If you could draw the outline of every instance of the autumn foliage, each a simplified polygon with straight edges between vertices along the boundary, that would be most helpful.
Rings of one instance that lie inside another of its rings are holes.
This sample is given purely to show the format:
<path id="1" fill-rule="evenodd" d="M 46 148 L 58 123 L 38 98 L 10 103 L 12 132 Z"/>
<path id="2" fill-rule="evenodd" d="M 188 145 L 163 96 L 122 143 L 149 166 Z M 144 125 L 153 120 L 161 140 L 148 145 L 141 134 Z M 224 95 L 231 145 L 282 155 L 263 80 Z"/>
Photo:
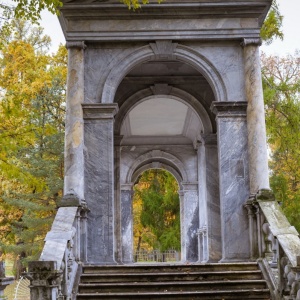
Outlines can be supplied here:
<path id="1" fill-rule="evenodd" d="M 49 230 L 57 207 L 56 203 L 62 194 L 63 172 L 63 151 L 64 129 L 66 66 L 66 49 L 62 46 L 56 54 L 51 55 L 47 54 L 50 39 L 42 34 L 42 28 L 31 28 L 25 21 L 12 21 L 12 32 L 4 38 L 0 56 L 0 181 L 0 238 L 2 251 L 13 254 L 15 258 L 21 257 L 24 261 L 37 258 L 41 250 L 46 232 Z"/>
<path id="2" fill-rule="evenodd" d="M 295 55 L 288 55 L 284 57 L 262 55 L 262 68 L 266 116 L 267 134 L 270 151 L 270 165 L 271 171 L 270 175 L 271 183 L 271 187 L 275 193 L 276 199 L 282 203 L 282 207 L 291 223 L 300 231 L 300 128 L 300 52 L 296 52 Z"/>
<path id="3" fill-rule="evenodd" d="M 140 177 L 134 188 L 133 208 L 134 218 L 134 249 L 138 251 L 142 249 L 147 250 L 151 250 L 156 249 L 161 251 L 170 250 L 168 249 L 180 250 L 180 207 L 178 191 L 179 188 L 176 179 L 169 172 L 158 169 L 151 169 L 144 172 Z"/>

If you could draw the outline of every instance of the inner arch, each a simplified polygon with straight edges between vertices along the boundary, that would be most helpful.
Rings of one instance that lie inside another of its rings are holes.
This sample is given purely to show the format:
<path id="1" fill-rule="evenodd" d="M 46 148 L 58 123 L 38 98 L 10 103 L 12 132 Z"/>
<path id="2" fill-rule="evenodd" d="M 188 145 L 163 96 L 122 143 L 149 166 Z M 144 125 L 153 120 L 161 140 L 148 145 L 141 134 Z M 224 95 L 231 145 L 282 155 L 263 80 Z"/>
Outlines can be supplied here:
<path id="1" fill-rule="evenodd" d="M 124 138 L 137 137 L 144 137 L 144 139 L 151 137 L 168 137 L 170 141 L 174 142 L 174 137 L 181 137 L 186 139 L 185 143 L 190 143 L 194 142 L 200 132 L 203 132 L 203 125 L 197 113 L 183 101 L 177 97 L 165 95 L 155 95 L 146 98 L 140 101 L 129 110 L 122 123 L 121 130 L 121 134 Z M 161 139 L 162 142 L 166 142 L 168 139 Z"/>

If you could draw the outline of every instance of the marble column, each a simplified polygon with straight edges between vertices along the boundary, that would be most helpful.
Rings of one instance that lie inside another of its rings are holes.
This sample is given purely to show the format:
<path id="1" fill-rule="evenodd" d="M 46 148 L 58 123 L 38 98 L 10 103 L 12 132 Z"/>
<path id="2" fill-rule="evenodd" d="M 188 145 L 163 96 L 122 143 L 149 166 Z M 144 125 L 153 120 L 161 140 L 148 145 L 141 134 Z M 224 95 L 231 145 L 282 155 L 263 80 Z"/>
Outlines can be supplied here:
<path id="1" fill-rule="evenodd" d="M 266 131 L 264 109 L 263 94 L 259 50 L 259 46 L 261 43 L 261 39 L 244 39 L 242 45 L 244 49 L 245 81 L 246 99 L 248 103 L 247 110 L 248 147 L 249 156 L 250 190 L 251 194 L 255 194 L 262 189 L 270 189 L 269 181 L 268 162 L 268 158 L 266 138 Z"/>
<path id="2" fill-rule="evenodd" d="M 114 122 L 114 116 L 118 108 L 117 104 L 101 103 L 103 104 L 82 104 L 85 119 L 84 129 L 85 139 L 84 137 L 85 147 L 85 197 L 89 210 L 87 223 L 88 231 L 88 242 L 87 257 L 88 263 L 94 264 L 110 264 L 115 263 L 114 214 L 114 146 L 113 142 Z"/>
<path id="3" fill-rule="evenodd" d="M 66 107 L 65 134 L 65 141 L 64 162 L 65 166 L 64 185 L 64 194 L 75 194 L 80 199 L 84 199 L 84 156 L 83 152 L 84 148 L 84 129 L 83 114 L 81 105 L 84 101 L 84 52 L 85 46 L 83 42 L 67 42 L 68 54 L 68 69 L 67 84 Z"/>
<path id="4" fill-rule="evenodd" d="M 181 229 L 181 241 L 182 261 L 193 262 L 198 261 L 198 240 L 197 233 L 199 226 L 199 208 L 198 189 L 198 185 L 193 183 L 182 183 L 183 189 L 180 193 L 181 207 L 181 223 L 183 223 Z"/>
<path id="5" fill-rule="evenodd" d="M 133 187 L 133 183 L 123 184 L 121 186 L 121 222 L 122 256 L 122 263 L 133 263 L 133 216 L 132 207 Z"/>
<path id="6" fill-rule="evenodd" d="M 249 195 L 249 181 L 248 158 L 247 131 L 246 114 L 247 102 L 213 102 L 212 108 L 217 115 L 218 146 L 219 158 L 219 172 L 220 194 L 221 218 L 222 246 L 222 261 L 246 260 L 250 258 L 249 232 L 247 212 L 244 208 L 244 204 Z"/>

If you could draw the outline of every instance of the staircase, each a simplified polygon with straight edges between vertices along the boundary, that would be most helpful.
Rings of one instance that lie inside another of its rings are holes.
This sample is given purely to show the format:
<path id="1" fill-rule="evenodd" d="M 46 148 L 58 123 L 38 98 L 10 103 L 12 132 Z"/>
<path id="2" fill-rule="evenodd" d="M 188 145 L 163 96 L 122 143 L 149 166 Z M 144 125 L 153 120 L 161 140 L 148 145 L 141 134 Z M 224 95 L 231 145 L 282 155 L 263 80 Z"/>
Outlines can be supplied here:
<path id="1" fill-rule="evenodd" d="M 260 270 L 259 271 L 257 263 L 228 263 L 224 264 L 195 264 L 191 265 L 173 264 L 165 264 L 155 265 L 151 264 L 143 265 L 138 264 L 134 265 L 108 266 L 84 266 L 78 289 L 77 299 L 91 299 L 171 299 L 225 299 L 270 299 L 270 292 Z"/>

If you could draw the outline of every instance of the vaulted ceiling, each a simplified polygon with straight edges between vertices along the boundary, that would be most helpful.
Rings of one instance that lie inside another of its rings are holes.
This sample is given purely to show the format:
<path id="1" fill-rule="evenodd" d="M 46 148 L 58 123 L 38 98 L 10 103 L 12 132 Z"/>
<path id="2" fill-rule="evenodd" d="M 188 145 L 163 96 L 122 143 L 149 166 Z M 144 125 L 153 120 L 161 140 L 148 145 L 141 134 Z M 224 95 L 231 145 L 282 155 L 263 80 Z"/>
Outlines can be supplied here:
<path id="1" fill-rule="evenodd" d="M 172 89 L 182 90 L 201 103 L 213 129 L 215 126 L 214 116 L 210 110 L 210 105 L 215 98 L 212 89 L 204 76 L 192 67 L 182 62 L 174 60 L 168 60 L 166 61 L 150 61 L 139 65 L 130 71 L 120 84 L 116 93 L 116 102 L 118 102 L 120 108 L 127 106 L 123 118 L 120 134 L 124 136 L 123 141 L 129 143 L 164 143 L 183 144 L 192 143 L 203 130 L 203 123 L 198 114 L 191 104 L 178 97 L 170 96 Z M 137 98 L 136 102 L 133 101 L 131 105 L 127 107 L 129 99 L 140 93 L 145 96 Z"/>

